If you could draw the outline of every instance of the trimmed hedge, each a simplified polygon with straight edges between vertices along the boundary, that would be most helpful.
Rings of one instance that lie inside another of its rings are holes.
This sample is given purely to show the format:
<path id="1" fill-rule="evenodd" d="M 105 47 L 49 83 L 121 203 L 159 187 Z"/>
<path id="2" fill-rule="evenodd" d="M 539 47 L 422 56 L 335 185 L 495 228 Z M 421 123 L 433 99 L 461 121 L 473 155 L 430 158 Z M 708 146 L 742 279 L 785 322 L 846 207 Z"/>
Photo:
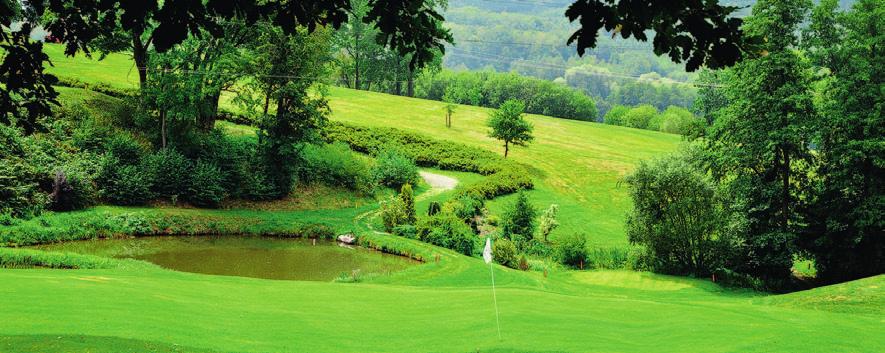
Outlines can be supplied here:
<path id="1" fill-rule="evenodd" d="M 117 98 L 124 98 L 138 95 L 138 89 L 132 88 L 119 88 L 113 87 L 105 83 L 92 84 L 81 81 L 75 78 L 67 77 L 58 77 L 58 82 L 54 85 L 63 87 L 80 88 L 100 93 Z"/>
<path id="2" fill-rule="evenodd" d="M 522 189 L 533 189 L 533 182 L 525 168 L 515 163 L 504 159 L 493 152 L 452 142 L 433 139 L 416 133 L 412 133 L 392 128 L 377 128 L 357 126 L 336 122 L 329 122 L 323 132 L 329 141 L 338 141 L 346 143 L 354 150 L 375 155 L 388 148 L 397 147 L 414 160 L 418 166 L 458 171 L 478 173 L 488 177 L 462 189 L 461 193 L 480 199 L 491 199 L 495 197 L 512 193 Z"/>

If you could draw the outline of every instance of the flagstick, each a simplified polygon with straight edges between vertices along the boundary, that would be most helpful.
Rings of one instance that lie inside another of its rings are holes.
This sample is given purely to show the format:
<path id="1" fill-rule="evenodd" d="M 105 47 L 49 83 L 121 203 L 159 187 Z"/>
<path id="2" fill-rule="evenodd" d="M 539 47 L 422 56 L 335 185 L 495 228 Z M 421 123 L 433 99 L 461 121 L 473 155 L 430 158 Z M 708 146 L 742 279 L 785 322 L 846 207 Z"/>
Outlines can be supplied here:
<path id="1" fill-rule="evenodd" d="M 501 334 L 499 317 L 497 304 L 495 286 L 494 282 L 494 278 L 493 263 L 489 263 L 492 283 L 493 295 L 493 299 L 495 308 L 496 320 L 498 336 L 499 340 L 501 340 Z"/>

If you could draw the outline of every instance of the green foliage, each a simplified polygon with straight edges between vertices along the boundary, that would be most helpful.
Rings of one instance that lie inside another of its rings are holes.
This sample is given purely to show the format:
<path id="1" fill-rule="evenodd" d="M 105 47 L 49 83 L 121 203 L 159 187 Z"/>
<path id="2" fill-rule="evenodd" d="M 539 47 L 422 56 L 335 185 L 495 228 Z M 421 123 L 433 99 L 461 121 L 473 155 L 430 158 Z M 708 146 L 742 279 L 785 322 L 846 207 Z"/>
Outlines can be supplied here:
<path id="1" fill-rule="evenodd" d="M 142 165 L 145 171 L 153 174 L 154 180 L 151 190 L 156 196 L 165 198 L 175 199 L 188 193 L 188 189 L 191 181 L 193 165 L 187 158 L 173 148 L 165 148 L 144 157 Z"/>
<path id="2" fill-rule="evenodd" d="M 223 187 L 223 175 L 219 168 L 214 163 L 201 161 L 197 161 L 194 165 L 190 175 L 189 185 L 187 191 L 187 200 L 194 205 L 201 207 L 217 207 L 226 195 L 226 191 Z"/>
<path id="3" fill-rule="evenodd" d="M 376 157 L 376 162 L 372 172 L 373 178 L 382 185 L 398 188 L 406 184 L 411 184 L 418 181 L 418 169 L 414 161 L 404 153 L 397 149 L 389 148 L 379 152 Z"/>
<path id="4" fill-rule="evenodd" d="M 518 262 L 518 252 L 514 243 L 507 239 L 503 238 L 494 241 L 492 248 L 492 254 L 494 261 L 506 267 L 517 268 Z"/>
<path id="5" fill-rule="evenodd" d="M 104 257 L 66 253 L 47 252 L 28 249 L 0 248 L 0 268 L 11 268 L 15 269 L 30 268 L 78 269 L 99 269 L 118 268 L 120 261 Z M 146 263 L 144 266 L 149 267 Z"/>
<path id="6" fill-rule="evenodd" d="M 814 196 L 806 219 L 809 223 L 808 229 L 799 239 L 799 247 L 813 255 L 817 269 L 818 278 L 825 283 L 856 279 L 885 272 L 885 138 L 885 128 L 882 98 L 885 75 L 885 23 L 885 4 L 881 1 L 860 0 L 847 12 L 835 12 L 835 1 L 823 1 L 813 12 L 810 31 L 803 40 L 809 48 L 809 55 L 814 63 L 827 69 L 831 74 L 823 79 L 817 105 L 822 117 L 815 128 L 819 133 L 819 147 L 815 152 L 819 159 L 819 168 L 815 171 Z"/>
<path id="7" fill-rule="evenodd" d="M 535 220 L 537 212 L 533 205 L 529 201 L 527 195 L 523 192 L 519 192 L 515 201 L 509 207 L 505 213 L 502 224 L 502 236 L 507 239 L 511 239 L 521 247 L 523 246 L 521 242 L 533 240 L 536 229 L 536 224 Z"/>
<path id="8" fill-rule="evenodd" d="M 768 51 L 768 55 L 742 62 L 729 71 L 730 80 L 723 90 L 729 105 L 718 113 L 715 123 L 708 134 L 708 166 L 714 178 L 724 184 L 735 211 L 746 217 L 748 228 L 742 234 L 749 258 L 735 271 L 759 278 L 773 287 L 780 287 L 790 278 L 795 237 L 806 222 L 800 213 L 809 199 L 807 192 L 809 168 L 815 162 L 810 147 L 813 141 L 812 130 L 817 117 L 812 103 L 810 71 L 806 61 L 794 50 L 798 40 L 795 33 L 811 2 L 803 0 L 782 1 L 758 1 L 746 25 L 747 34 L 767 38 L 763 49 Z"/>
<path id="9" fill-rule="evenodd" d="M 373 128 L 348 125 L 340 123 L 329 123 L 324 130 L 329 140 L 346 142 L 354 150 L 375 155 L 396 145 L 396 150 L 413 159 L 417 165 L 442 169 L 479 173 L 488 176 L 482 180 L 465 187 L 460 191 L 463 195 L 469 195 L 475 198 L 488 199 L 515 192 L 522 189 L 531 189 L 534 185 L 527 171 L 521 166 L 503 159 L 499 156 L 487 150 L 429 138 L 423 135 L 390 128 Z"/>
<path id="10" fill-rule="evenodd" d="M 428 210 L 428 216 L 433 216 L 440 212 L 441 210 L 441 206 L 439 202 L 437 201 L 432 201 L 429 203 Z"/>
<path id="11" fill-rule="evenodd" d="M 45 194 L 40 191 L 39 186 L 40 177 L 39 170 L 33 165 L 28 152 L 27 141 L 16 128 L 0 124 L 0 148 L 3 152 L 0 156 L 0 213 L 14 217 L 30 217 L 40 213 L 48 201 Z"/>
<path id="12" fill-rule="evenodd" d="M 548 237 L 552 231 L 556 229 L 560 224 L 556 219 L 559 208 L 558 204 L 551 204 L 541 215 L 539 219 L 539 230 L 541 235 L 544 242 L 548 242 Z"/>
<path id="13" fill-rule="evenodd" d="M 716 186 L 699 168 L 691 164 L 692 155 L 684 154 L 668 157 L 650 162 L 641 162 L 634 172 L 625 178 L 634 207 L 627 218 L 627 234 L 631 243 L 641 245 L 645 251 L 645 259 L 652 270 L 662 273 L 701 276 L 707 276 L 717 268 L 733 265 L 724 260 L 740 250 L 732 243 L 721 225 L 726 222 L 721 206 L 716 196 Z"/>
<path id="14" fill-rule="evenodd" d="M 298 175 L 300 183 L 323 183 L 327 185 L 338 186 L 361 192 L 370 192 L 373 187 L 373 178 L 369 164 L 365 159 L 355 153 L 345 144 L 339 143 L 320 145 L 308 144 L 303 147 L 300 152 L 301 163 L 298 167 Z"/>
<path id="15" fill-rule="evenodd" d="M 380 202 L 380 216 L 385 229 L 388 232 L 392 232 L 398 226 L 408 224 L 408 218 L 409 216 L 404 205 L 402 198 L 398 197 L 392 197 L 388 199 Z"/>
<path id="16" fill-rule="evenodd" d="M 649 128 L 649 124 L 655 116 L 657 116 L 658 112 L 656 108 L 650 105 L 641 105 L 628 110 L 623 116 L 623 122 L 624 126 L 642 129 L 646 129 Z"/>
<path id="17" fill-rule="evenodd" d="M 525 146 L 533 140 L 532 132 L 533 127 L 524 117 L 524 104 L 518 100 L 508 99 L 496 110 L 491 113 L 486 125 L 490 128 L 488 136 L 503 141 L 505 149 L 504 156 L 506 158 L 508 154 L 510 145 Z"/>
<path id="18" fill-rule="evenodd" d="M 72 168 L 56 169 L 52 187 L 52 191 L 49 196 L 51 208 L 56 211 L 67 211 L 81 209 L 93 205 L 96 201 L 97 193 L 91 179 L 87 174 Z"/>
<path id="19" fill-rule="evenodd" d="M 401 201 L 405 215 L 404 222 L 411 225 L 415 224 L 417 220 L 416 215 L 415 203 L 415 199 L 413 191 L 411 184 L 404 184 L 401 188 L 399 195 Z"/>
<path id="20" fill-rule="evenodd" d="M 418 97 L 446 102 L 487 107 L 498 107 L 511 99 L 516 99 L 525 103 L 525 112 L 533 114 L 538 114 L 568 119 L 594 121 L 597 116 L 597 109 L 592 99 L 577 90 L 548 81 L 527 77 L 514 73 L 499 73 L 487 71 L 474 72 L 468 71 L 444 71 L 435 75 L 425 75 L 418 80 L 416 91 Z"/>
<path id="21" fill-rule="evenodd" d="M 625 126 L 624 117 L 630 109 L 629 107 L 622 105 L 615 105 L 607 112 L 604 118 L 604 123 L 610 125 Z"/>
<path id="22" fill-rule="evenodd" d="M 98 176 L 96 179 L 99 189 L 99 193 L 102 198 L 115 205 L 141 205 L 145 204 L 156 196 L 151 190 L 154 183 L 154 174 L 144 170 L 141 165 L 130 165 L 122 163 L 115 155 L 111 154 L 104 157 L 101 162 L 101 168 Z"/>
<path id="23" fill-rule="evenodd" d="M 581 267 L 585 264 L 587 256 L 586 241 L 586 235 L 575 233 L 561 237 L 554 246 L 554 251 L 559 262 L 565 265 L 576 267 Z"/>
<path id="24" fill-rule="evenodd" d="M 142 144 L 137 141 L 129 134 L 121 132 L 112 136 L 106 143 L 105 150 L 116 159 L 118 163 L 125 165 L 136 165 L 140 163 L 143 157 L 147 152 L 147 148 Z"/>
<path id="25" fill-rule="evenodd" d="M 443 211 L 431 217 L 426 217 L 419 220 L 416 227 L 419 240 L 435 245 L 451 249 L 468 256 L 472 255 L 473 251 L 477 246 L 477 239 L 472 230 L 467 224 L 454 213 Z"/>

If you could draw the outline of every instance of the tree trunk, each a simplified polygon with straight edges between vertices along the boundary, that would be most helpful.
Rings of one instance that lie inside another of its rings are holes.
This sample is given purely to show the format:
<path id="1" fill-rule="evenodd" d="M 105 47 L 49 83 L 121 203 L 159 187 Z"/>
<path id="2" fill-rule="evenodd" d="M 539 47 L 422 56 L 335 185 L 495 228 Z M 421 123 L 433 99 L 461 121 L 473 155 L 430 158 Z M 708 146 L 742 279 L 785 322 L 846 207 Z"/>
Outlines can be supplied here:
<path id="1" fill-rule="evenodd" d="M 150 43 L 142 43 L 141 38 L 142 32 L 133 32 L 132 45 L 133 43 L 133 57 L 139 77 L 139 84 L 142 89 L 145 87 L 147 79 L 147 70 L 148 60 L 147 47 Z"/>
<path id="2" fill-rule="evenodd" d="M 507 141 L 505 141 L 505 147 L 504 158 L 507 158 L 509 150 L 509 142 Z"/>
<path id="3" fill-rule="evenodd" d="M 166 120 L 166 111 L 162 110 L 160 114 L 161 122 L 161 146 L 164 150 L 166 148 L 167 142 Z"/>
<path id="4" fill-rule="evenodd" d="M 211 131 L 214 127 L 218 112 L 218 108 L 220 99 L 220 91 L 204 99 L 202 103 L 202 106 L 199 112 L 199 121 L 198 121 L 200 129 L 206 132 Z"/>
<path id="5" fill-rule="evenodd" d="M 407 88 L 407 96 L 410 97 L 414 97 L 415 91 L 414 73 L 412 69 L 410 67 L 408 75 Z"/>

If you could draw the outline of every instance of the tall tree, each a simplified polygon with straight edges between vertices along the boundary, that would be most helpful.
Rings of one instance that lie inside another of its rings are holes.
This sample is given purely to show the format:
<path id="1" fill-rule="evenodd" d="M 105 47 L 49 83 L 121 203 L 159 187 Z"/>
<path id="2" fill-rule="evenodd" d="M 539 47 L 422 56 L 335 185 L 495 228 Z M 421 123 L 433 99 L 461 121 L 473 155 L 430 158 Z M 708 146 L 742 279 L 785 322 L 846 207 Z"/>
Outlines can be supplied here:
<path id="1" fill-rule="evenodd" d="M 815 10 L 810 27 L 812 31 L 806 33 L 806 43 L 816 63 L 829 69 L 830 76 L 825 78 L 820 107 L 823 116 L 817 128 L 820 132 L 819 143 L 820 167 L 816 173 L 819 177 L 817 185 L 818 192 L 809 216 L 810 227 L 800 244 L 814 256 L 819 278 L 826 282 L 850 280 L 885 273 L 885 101 L 881 98 L 885 88 L 885 3 L 877 0 L 860 0 L 846 13 L 837 13 L 833 1 L 823 1 Z M 833 28 L 842 30 L 833 34 Z"/>
<path id="2" fill-rule="evenodd" d="M 524 104 L 520 101 L 511 99 L 506 101 L 496 110 L 491 113 L 486 125 L 490 127 L 489 136 L 504 142 L 504 158 L 508 156 L 510 145 L 525 146 L 533 140 L 532 132 L 533 127 L 524 117 Z"/>
<path id="3" fill-rule="evenodd" d="M 798 40 L 795 33 L 811 5 L 811 0 L 759 0 L 754 7 L 752 16 L 747 19 L 745 30 L 751 35 L 766 39 L 762 49 L 767 51 L 767 55 L 740 63 L 733 68 L 730 80 L 724 90 L 729 105 L 720 112 L 709 136 L 710 165 L 713 176 L 725 183 L 735 197 L 735 207 L 750 220 L 744 241 L 749 251 L 745 266 L 739 270 L 764 280 L 775 286 L 790 276 L 795 235 L 801 232 L 804 222 L 799 211 L 805 198 L 802 192 L 806 189 L 808 169 L 814 162 L 809 146 L 815 117 L 810 90 L 810 70 L 795 50 Z"/>

